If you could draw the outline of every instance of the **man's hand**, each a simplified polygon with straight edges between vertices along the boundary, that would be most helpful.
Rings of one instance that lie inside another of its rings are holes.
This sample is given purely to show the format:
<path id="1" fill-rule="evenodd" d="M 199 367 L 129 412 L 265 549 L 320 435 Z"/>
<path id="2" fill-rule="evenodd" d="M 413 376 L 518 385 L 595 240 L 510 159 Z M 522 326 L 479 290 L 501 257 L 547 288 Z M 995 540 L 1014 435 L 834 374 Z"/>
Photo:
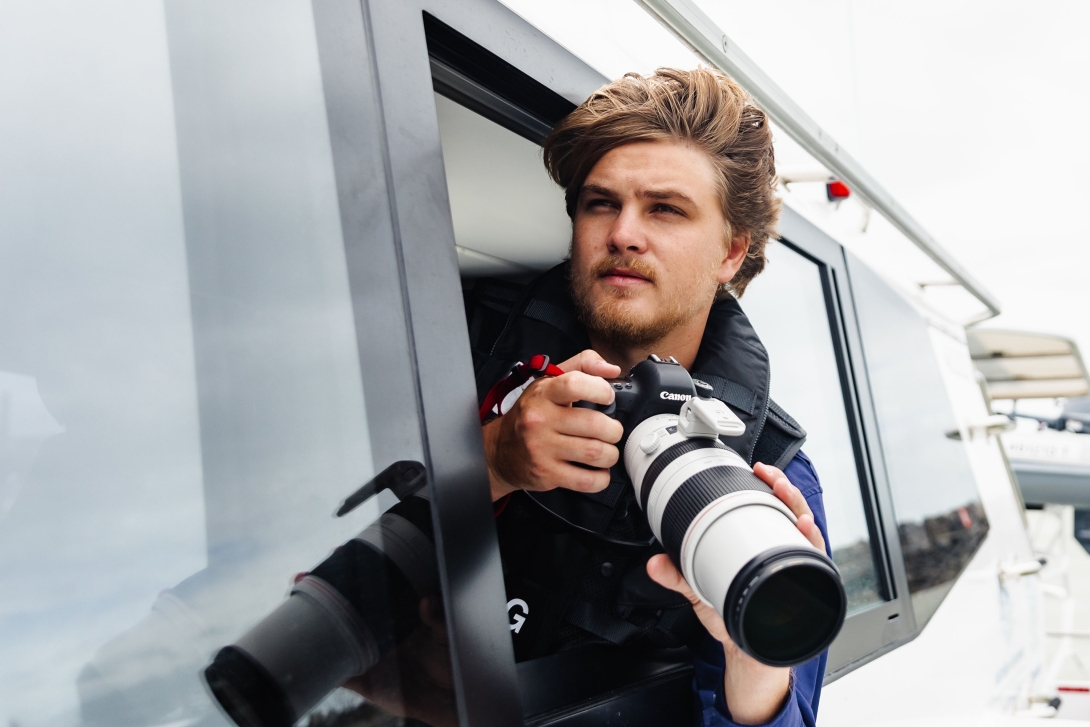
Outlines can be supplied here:
<path id="1" fill-rule="evenodd" d="M 825 553 L 825 543 L 820 530 L 816 524 L 813 513 L 801 491 L 791 483 L 781 470 L 775 467 L 761 463 L 755 463 L 754 468 L 755 474 L 773 489 L 774 494 L 790 509 L 797 519 L 797 526 L 800 531 L 819 552 Z"/>
<path id="2" fill-rule="evenodd" d="M 725 657 L 725 698 L 732 717 L 738 724 L 759 725 L 770 721 L 781 708 L 788 693 L 790 682 L 790 669 L 764 665 L 743 652 L 730 638 L 723 620 L 716 610 L 699 599 L 677 569 L 668 555 L 660 554 L 649 559 L 647 566 L 648 575 L 657 583 L 686 597 L 693 604 L 695 613 L 711 635 L 723 644 Z M 798 530 L 821 552 L 825 552 L 824 540 L 815 522 L 812 511 L 801 493 L 778 468 L 759 463 L 754 466 L 754 472 L 773 489 L 774 494 L 796 515 Z"/>
<path id="3" fill-rule="evenodd" d="M 573 403 L 582 400 L 607 405 L 613 401 L 614 391 L 604 379 L 620 376 L 620 368 L 608 363 L 592 350 L 586 350 L 559 365 L 565 375 L 539 379 L 527 388 L 507 413 L 482 428 L 493 501 L 517 489 L 544 491 L 560 487 L 585 492 L 598 492 L 607 487 L 610 479 L 608 468 L 617 462 L 619 455 L 616 445 L 624 432 L 620 423 L 597 411 L 571 407 Z"/>

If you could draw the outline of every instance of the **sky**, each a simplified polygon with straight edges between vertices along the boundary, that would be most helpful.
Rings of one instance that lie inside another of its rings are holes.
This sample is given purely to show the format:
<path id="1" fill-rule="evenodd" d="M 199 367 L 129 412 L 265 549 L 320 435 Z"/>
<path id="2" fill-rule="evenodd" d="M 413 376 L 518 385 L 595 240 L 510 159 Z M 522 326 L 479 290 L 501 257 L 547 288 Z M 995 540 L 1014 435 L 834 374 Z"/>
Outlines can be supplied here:
<path id="1" fill-rule="evenodd" d="M 1084 42 L 1090 4 L 1078 2 L 1042 3 L 854 0 L 701 0 L 698 4 L 736 44 L 875 177 L 1001 304 L 1002 315 L 983 325 L 1055 333 L 1074 338 L 1084 350 L 1090 350 L 1090 320 L 1082 312 L 1086 285 L 1090 226 L 1082 210 L 1090 185 L 1090 139 L 1082 129 L 1090 107 L 1086 79 L 1090 70 L 1090 47 Z M 632 69 L 647 73 L 656 65 L 692 65 L 693 58 L 635 5 L 621 0 L 537 3 L 508 0 L 508 5 L 611 77 Z"/>
<path id="2" fill-rule="evenodd" d="M 862 2 L 850 0 L 803 2 L 776 0 L 762 3 L 706 2 L 701 6 L 768 73 L 887 187 L 896 197 L 1000 302 L 1004 313 L 987 325 L 1048 331 L 1074 337 L 1085 348 L 1090 347 L 1090 322 L 1082 312 L 1082 297 L 1086 290 L 1089 226 L 1082 209 L 1090 186 L 1084 172 L 1090 160 L 1090 142 L 1083 130 L 1090 102 L 1086 81 L 1090 59 L 1085 37 L 1090 5 L 1074 2 Z"/>

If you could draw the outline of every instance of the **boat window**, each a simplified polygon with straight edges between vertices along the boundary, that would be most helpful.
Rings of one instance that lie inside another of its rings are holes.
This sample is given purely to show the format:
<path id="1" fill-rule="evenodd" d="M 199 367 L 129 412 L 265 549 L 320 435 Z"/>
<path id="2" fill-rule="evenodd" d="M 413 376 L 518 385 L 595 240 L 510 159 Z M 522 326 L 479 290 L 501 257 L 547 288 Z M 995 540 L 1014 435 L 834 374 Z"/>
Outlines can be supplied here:
<path id="1" fill-rule="evenodd" d="M 857 466 L 828 311 L 820 266 L 783 243 L 773 242 L 767 247 L 768 266 L 748 287 L 740 302 L 768 351 L 771 363 L 771 397 L 805 428 L 808 436 L 802 450 L 812 462 L 822 485 L 832 556 L 841 572 L 852 613 L 884 600 L 874 557 L 863 494 L 866 484 Z"/>
<path id="2" fill-rule="evenodd" d="M 66 11 L 27 5 L 20 25 L 0 26 L 0 48 L 20 75 L 0 75 L 0 93 L 12 106 L 0 123 L 0 310 L 0 645 L 0 725 L 230 725 L 210 696 L 201 674 L 215 656 L 284 603 L 293 585 L 392 507 L 404 515 L 405 478 L 338 518 L 337 508 L 375 474 L 398 460 L 423 459 L 394 258 L 377 235 L 368 269 L 389 285 L 362 285 L 347 263 L 311 3 L 293 0 L 261 5 L 216 2 L 116 3 L 107 9 L 68 2 Z M 411 552 L 425 565 L 406 576 L 379 536 L 367 545 L 385 564 L 354 580 L 377 610 L 400 617 L 399 628 L 365 618 L 378 637 L 377 664 L 357 685 L 371 700 L 336 690 L 318 711 L 355 713 L 362 724 L 385 708 L 436 723 L 456 720 L 430 541 Z M 293 649 L 293 632 L 275 625 L 262 638 Z M 310 695 L 289 695 L 291 709 L 306 710 Z M 431 520 L 404 516 L 426 537 Z M 329 665 L 306 663 L 308 676 Z"/>
<path id="3" fill-rule="evenodd" d="M 773 398 L 801 423 L 809 434 L 803 451 L 812 459 L 821 479 L 834 558 L 843 575 L 851 613 L 883 600 L 871 545 L 869 529 L 830 328 L 819 265 L 784 245 L 773 242 L 769 247 L 770 266 L 748 288 L 742 304 L 771 355 Z M 543 165 L 540 146 L 436 92 L 436 104 L 460 270 L 467 283 L 482 276 L 504 276 L 519 279 L 555 265 L 566 257 L 570 241 L 570 222 L 564 211 L 563 191 L 550 180 Z"/>
<path id="4" fill-rule="evenodd" d="M 852 429 L 853 394 L 844 390 L 846 359 L 827 301 L 833 281 L 828 267 L 787 244 L 773 243 L 769 247 L 770 266 L 749 287 L 741 303 L 771 354 L 773 398 L 809 432 L 803 450 L 812 460 L 822 484 L 833 557 L 841 571 L 849 599 L 849 618 L 842 633 L 847 642 L 829 669 L 842 669 L 889 644 L 898 632 L 886 628 L 889 618 L 897 619 L 897 605 L 892 603 L 888 576 L 878 567 L 881 526 L 866 494 L 871 486 L 858 443 L 863 436 Z M 570 243 L 570 223 L 564 211 L 562 191 L 548 178 L 536 142 L 452 99 L 437 80 L 435 100 L 460 271 L 467 290 L 487 282 L 487 296 L 470 295 L 476 304 L 494 305 L 506 311 L 514 301 L 496 278 L 519 284 L 565 259 Z M 518 663 L 525 715 L 532 716 L 622 686 L 628 688 L 660 677 L 671 688 L 688 679 L 688 657 L 672 654 L 650 661 L 630 658 L 625 680 L 604 683 L 600 677 L 581 679 L 579 693 L 539 695 L 532 685 L 554 681 L 546 676 L 558 667 L 560 656 Z M 609 650 L 573 659 L 604 664 L 610 657 Z M 492 340 L 499 331 L 481 332 L 469 327 L 475 353 L 477 339 Z M 874 612 L 879 604 L 888 604 L 888 611 Z M 866 611 L 867 622 L 854 620 Z"/>
<path id="5" fill-rule="evenodd" d="M 926 322 L 901 296 L 856 259 L 849 257 L 850 271 L 884 459 L 891 490 L 899 538 L 918 628 L 924 627 L 982 543 L 989 527 L 963 443 L 945 435 L 958 427 L 949 399 Z"/>

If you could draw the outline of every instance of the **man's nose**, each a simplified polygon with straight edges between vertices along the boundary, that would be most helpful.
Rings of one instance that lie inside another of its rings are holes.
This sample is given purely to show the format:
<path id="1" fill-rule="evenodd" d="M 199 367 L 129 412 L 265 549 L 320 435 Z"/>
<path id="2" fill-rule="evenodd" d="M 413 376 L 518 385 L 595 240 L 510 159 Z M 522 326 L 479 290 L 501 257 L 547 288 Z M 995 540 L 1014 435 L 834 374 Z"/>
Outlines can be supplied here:
<path id="1" fill-rule="evenodd" d="M 645 232 L 637 210 L 629 206 L 624 206 L 615 220 L 610 233 L 609 243 L 610 251 L 618 253 L 626 251 L 640 253 L 645 251 L 647 246 Z"/>

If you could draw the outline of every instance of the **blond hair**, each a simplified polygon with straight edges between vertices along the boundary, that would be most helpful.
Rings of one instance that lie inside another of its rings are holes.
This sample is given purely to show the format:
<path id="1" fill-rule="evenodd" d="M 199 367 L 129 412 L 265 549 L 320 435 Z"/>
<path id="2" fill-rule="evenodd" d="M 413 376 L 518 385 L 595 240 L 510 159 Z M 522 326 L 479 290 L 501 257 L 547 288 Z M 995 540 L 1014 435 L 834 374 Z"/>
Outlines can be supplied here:
<path id="1" fill-rule="evenodd" d="M 662 68 L 648 78 L 632 72 L 598 90 L 553 129 L 544 143 L 544 163 L 552 179 L 564 189 L 568 216 L 573 217 L 583 181 L 597 162 L 610 150 L 636 141 L 673 140 L 687 143 L 706 153 L 719 174 L 718 192 L 729 235 L 748 234 L 750 244 L 743 265 L 725 288 L 740 297 L 748 284 L 766 265 L 765 248 L 769 236 L 774 236 L 781 203 L 775 194 L 776 182 L 772 136 L 766 116 L 735 81 L 719 71 L 703 68 L 690 71 Z"/>

